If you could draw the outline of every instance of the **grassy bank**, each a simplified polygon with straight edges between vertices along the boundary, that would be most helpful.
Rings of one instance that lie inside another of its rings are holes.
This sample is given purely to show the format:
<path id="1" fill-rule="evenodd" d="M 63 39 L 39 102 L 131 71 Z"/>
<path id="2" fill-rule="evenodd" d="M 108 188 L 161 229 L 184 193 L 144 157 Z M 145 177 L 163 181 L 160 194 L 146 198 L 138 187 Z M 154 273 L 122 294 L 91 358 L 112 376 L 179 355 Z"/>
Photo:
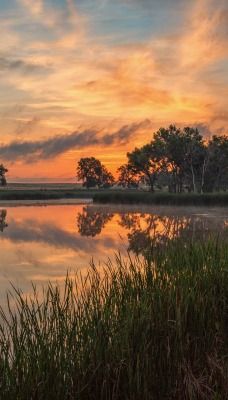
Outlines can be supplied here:
<path id="1" fill-rule="evenodd" d="M 182 206 L 186 205 L 197 206 L 228 206 L 228 193 L 197 194 L 189 194 L 185 193 L 181 194 L 163 193 L 155 193 L 136 191 L 106 191 L 106 192 L 94 194 L 93 199 L 94 203 L 110 203 L 133 204 L 142 203 L 146 204 L 163 205 L 175 205 Z"/>
<path id="2" fill-rule="evenodd" d="M 58 189 L 40 188 L 38 189 L 32 188 L 26 189 L 21 188 L 17 189 L 6 189 L 2 188 L 0 191 L 0 200 L 50 200 L 55 199 L 92 198 L 95 203 L 137 204 L 141 203 L 159 205 L 175 205 L 182 206 L 186 205 L 193 206 L 199 205 L 200 206 L 228 206 L 228 193 L 196 194 L 175 194 L 160 192 L 162 193 L 154 193 L 138 191 L 122 190 L 98 190 L 74 189 L 70 188 L 66 189 L 62 188 Z"/>
<path id="3" fill-rule="evenodd" d="M 158 249 L 151 248 L 147 260 L 130 260 L 126 266 L 119 255 L 116 259 L 116 265 L 107 265 L 105 272 L 101 274 L 93 265 L 85 280 L 78 276 L 73 280 L 66 278 L 64 293 L 50 284 L 43 294 L 43 299 L 39 300 L 35 289 L 32 297 L 28 300 L 18 291 L 13 291 L 13 304 L 17 306 L 16 316 L 10 306 L 12 299 L 9 298 L 7 316 L 1 311 L 0 338 L 0 378 L 1 398 L 5 400 L 48 399 L 109 400 L 126 399 L 130 400 L 201 399 L 227 399 L 228 387 L 227 377 L 228 365 L 228 244 L 214 239 L 191 243 L 184 239 L 182 241 L 170 243 L 169 247 Z"/>
<path id="4" fill-rule="evenodd" d="M 71 198 L 69 199 L 76 198 L 91 198 L 97 192 L 88 190 L 68 189 L 51 189 L 53 190 L 45 189 L 38 189 L 40 190 L 32 189 L 24 189 L 14 190 L 0 189 L 0 200 L 47 200 L 56 199 Z"/>

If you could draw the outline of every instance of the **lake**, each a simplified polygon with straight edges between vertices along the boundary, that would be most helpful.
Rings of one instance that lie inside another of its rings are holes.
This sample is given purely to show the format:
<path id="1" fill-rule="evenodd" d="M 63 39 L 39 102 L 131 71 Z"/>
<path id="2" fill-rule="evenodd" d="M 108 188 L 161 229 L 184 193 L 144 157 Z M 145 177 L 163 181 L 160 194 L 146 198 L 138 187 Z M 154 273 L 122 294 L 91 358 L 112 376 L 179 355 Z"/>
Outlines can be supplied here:
<path id="1" fill-rule="evenodd" d="M 154 206 L 135 206 L 79 204 L 57 204 L 48 205 L 0 207 L 0 302 L 4 301 L 6 292 L 11 287 L 10 282 L 19 287 L 26 293 L 31 290 L 31 280 L 39 287 L 48 281 L 55 282 L 63 282 L 68 270 L 72 275 L 76 270 L 85 275 L 92 258 L 96 265 L 104 265 L 108 259 L 114 260 L 116 252 L 120 251 L 122 256 L 128 258 L 127 254 L 144 256 L 151 240 L 156 245 L 164 245 L 174 238 L 179 238 L 183 235 L 187 235 L 190 240 L 199 234 L 203 237 L 207 232 L 212 231 L 218 235 L 228 235 L 228 215 L 227 208 L 205 208 Z"/>

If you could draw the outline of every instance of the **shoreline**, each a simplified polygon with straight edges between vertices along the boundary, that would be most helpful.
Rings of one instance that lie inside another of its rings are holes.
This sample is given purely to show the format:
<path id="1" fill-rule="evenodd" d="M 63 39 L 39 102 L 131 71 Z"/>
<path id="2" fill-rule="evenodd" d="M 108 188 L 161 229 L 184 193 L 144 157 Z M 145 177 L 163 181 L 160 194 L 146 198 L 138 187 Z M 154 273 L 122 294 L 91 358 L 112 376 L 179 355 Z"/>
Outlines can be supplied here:
<path id="1" fill-rule="evenodd" d="M 73 205 L 86 204 L 93 203 L 93 200 L 88 198 L 83 199 L 83 198 L 66 199 L 62 198 L 62 199 L 37 200 L 39 199 L 32 200 L 0 200 L 0 208 L 3 207 L 11 207 L 30 206 L 38 206 L 59 205 Z"/>

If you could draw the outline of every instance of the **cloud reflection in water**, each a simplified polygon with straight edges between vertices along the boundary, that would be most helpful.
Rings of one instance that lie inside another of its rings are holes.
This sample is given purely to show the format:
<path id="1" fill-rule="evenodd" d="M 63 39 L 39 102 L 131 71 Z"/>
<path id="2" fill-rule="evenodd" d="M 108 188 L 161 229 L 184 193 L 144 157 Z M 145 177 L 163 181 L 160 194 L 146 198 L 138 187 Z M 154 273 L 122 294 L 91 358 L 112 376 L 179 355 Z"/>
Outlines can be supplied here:
<path id="1" fill-rule="evenodd" d="M 0 232 L 1 248 L 0 271 L 0 284 L 4 291 L 9 285 L 8 279 L 25 287 L 31 280 L 41 285 L 48 280 L 63 280 L 68 269 L 74 271 L 78 269 L 85 273 L 89 265 L 89 261 L 93 258 L 96 264 L 106 262 L 109 258 L 114 260 L 116 252 L 120 251 L 127 256 L 127 250 L 138 255 L 146 253 L 148 246 L 152 241 L 154 246 L 165 246 L 170 240 L 177 239 L 184 235 L 190 239 L 198 234 L 212 230 L 217 231 L 220 235 L 226 234 L 228 219 L 223 209 L 215 209 L 205 210 L 186 208 L 181 210 L 167 207 L 129 206 L 98 206 L 90 204 L 85 206 L 81 205 L 68 205 L 40 207 L 10 207 L 5 210 L 0 210 Z"/>

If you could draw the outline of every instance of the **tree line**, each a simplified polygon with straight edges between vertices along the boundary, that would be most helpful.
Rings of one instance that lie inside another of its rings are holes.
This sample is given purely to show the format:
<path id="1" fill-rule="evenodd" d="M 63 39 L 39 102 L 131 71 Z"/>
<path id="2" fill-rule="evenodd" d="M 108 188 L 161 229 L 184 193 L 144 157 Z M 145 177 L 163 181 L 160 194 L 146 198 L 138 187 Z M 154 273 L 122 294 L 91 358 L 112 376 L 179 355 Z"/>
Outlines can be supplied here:
<path id="1" fill-rule="evenodd" d="M 202 193 L 219 191 L 228 189 L 228 137 L 225 135 L 214 135 L 211 139 L 206 141 L 196 128 L 186 127 L 182 129 L 178 128 L 174 125 L 171 125 L 167 128 L 161 128 L 155 133 L 151 141 L 140 148 L 136 147 L 133 151 L 127 153 L 127 163 L 119 167 L 117 171 L 118 175 L 117 182 L 124 187 L 129 188 L 148 188 L 152 193 L 156 186 L 160 189 L 167 188 L 169 192 L 178 193 L 185 191 Z M 77 170 L 77 179 L 83 182 L 83 186 L 87 188 L 102 188 L 111 187 L 115 182 L 113 175 L 103 166 L 99 160 L 93 157 L 88 157 L 79 159 Z"/>
<path id="2" fill-rule="evenodd" d="M 114 177 L 100 161 L 94 157 L 89 157 L 81 158 L 78 163 L 76 176 L 77 180 L 83 182 L 83 187 L 90 188 L 106 188 L 110 187 L 115 183 L 127 188 L 140 188 L 153 192 L 156 186 L 161 190 L 165 189 L 174 193 L 181 193 L 185 191 L 202 193 L 211 192 L 216 192 L 228 189 L 228 136 L 224 135 L 215 135 L 209 140 L 205 140 L 199 132 L 197 128 L 185 127 L 182 129 L 178 128 L 174 125 L 171 125 L 167 128 L 161 128 L 153 135 L 153 139 L 148 143 L 139 148 L 137 147 L 131 152 L 127 152 L 127 162 L 117 169 L 118 177 L 116 181 Z M 6 174 L 8 171 L 2 163 L 0 166 L 0 182 L 2 186 L 6 186 Z"/>

